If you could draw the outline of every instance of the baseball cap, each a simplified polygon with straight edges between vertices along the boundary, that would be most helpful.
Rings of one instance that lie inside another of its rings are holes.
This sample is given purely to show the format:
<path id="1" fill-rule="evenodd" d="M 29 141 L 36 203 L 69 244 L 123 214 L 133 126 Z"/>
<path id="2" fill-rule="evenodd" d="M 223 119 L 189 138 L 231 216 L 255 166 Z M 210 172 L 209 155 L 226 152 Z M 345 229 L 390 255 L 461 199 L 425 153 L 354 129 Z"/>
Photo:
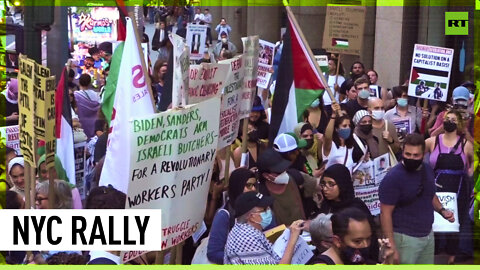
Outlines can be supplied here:
<path id="1" fill-rule="evenodd" d="M 459 99 L 463 99 L 468 101 L 470 97 L 470 93 L 468 89 L 466 87 L 462 86 L 457 86 L 453 91 L 452 97 L 454 101 Z"/>
<path id="2" fill-rule="evenodd" d="M 235 217 L 239 217 L 245 214 L 251 210 L 255 207 L 267 207 L 272 205 L 273 203 L 273 198 L 254 191 L 250 191 L 250 192 L 243 193 L 236 199 L 235 204 Z"/>
<path id="3" fill-rule="evenodd" d="M 284 153 L 289 152 L 296 149 L 303 148 L 307 146 L 307 144 L 306 140 L 302 139 L 298 139 L 298 137 L 293 133 L 282 133 L 275 138 L 274 143 L 274 149 L 278 151 L 279 152 Z"/>
<path id="4" fill-rule="evenodd" d="M 257 162 L 257 166 L 260 171 L 263 171 L 277 173 L 281 173 L 287 170 L 287 169 L 290 165 L 290 162 L 281 157 L 281 155 L 276 151 L 270 148 L 268 148 L 262 152 L 258 158 Z"/>

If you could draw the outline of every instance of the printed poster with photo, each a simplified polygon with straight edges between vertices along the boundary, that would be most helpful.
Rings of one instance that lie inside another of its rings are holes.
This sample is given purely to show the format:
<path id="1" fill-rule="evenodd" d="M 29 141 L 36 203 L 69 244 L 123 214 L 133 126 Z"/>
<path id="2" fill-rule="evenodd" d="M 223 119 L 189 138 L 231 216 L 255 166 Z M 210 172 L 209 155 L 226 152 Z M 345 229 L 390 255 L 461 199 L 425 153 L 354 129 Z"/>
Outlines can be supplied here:
<path id="1" fill-rule="evenodd" d="M 272 75 L 271 71 L 273 67 L 274 54 L 275 48 L 275 44 L 263 40 L 259 40 L 259 58 L 258 62 L 257 81 L 257 86 L 261 88 L 267 88 Z"/>
<path id="2" fill-rule="evenodd" d="M 380 214 L 380 203 L 378 195 L 378 190 L 381 182 L 388 171 L 390 169 L 389 164 L 389 154 L 387 153 L 367 162 L 362 162 L 352 176 L 353 186 L 354 184 L 355 197 L 360 198 L 366 205 L 369 209 L 372 215 L 376 215 Z"/>
<path id="3" fill-rule="evenodd" d="M 396 118 L 392 120 L 392 122 L 396 128 L 397 134 L 400 142 L 401 141 L 402 142 L 406 135 L 411 133 L 413 132 L 412 128 L 411 119 L 408 117 L 403 117 L 401 118 Z"/>
<path id="4" fill-rule="evenodd" d="M 188 24 L 187 27 L 186 41 L 186 45 L 190 48 L 190 60 L 199 60 L 203 58 L 204 53 L 206 49 L 205 42 L 206 44 L 207 25 L 192 24 Z"/>
<path id="5" fill-rule="evenodd" d="M 419 44 L 415 44 L 412 60 L 411 71 L 408 90 L 408 95 L 414 97 L 446 102 L 448 93 L 450 76 L 454 54 L 454 50 L 449 48 L 444 48 Z"/>
<path id="6" fill-rule="evenodd" d="M 379 92 L 379 88 L 378 85 L 370 85 L 369 88 L 370 92 L 370 96 L 371 98 L 375 97 L 376 98 L 380 98 Z"/>

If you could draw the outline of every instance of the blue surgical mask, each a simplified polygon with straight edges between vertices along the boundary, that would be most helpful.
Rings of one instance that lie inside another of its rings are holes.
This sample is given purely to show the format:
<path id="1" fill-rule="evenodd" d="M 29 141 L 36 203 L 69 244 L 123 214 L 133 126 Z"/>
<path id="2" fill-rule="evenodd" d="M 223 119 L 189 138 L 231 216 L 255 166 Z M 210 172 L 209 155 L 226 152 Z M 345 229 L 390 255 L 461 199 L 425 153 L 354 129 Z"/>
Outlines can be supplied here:
<path id="1" fill-rule="evenodd" d="M 315 99 L 311 104 L 310 106 L 311 108 L 315 108 L 319 106 L 320 104 L 320 103 L 319 99 Z"/>
<path id="2" fill-rule="evenodd" d="M 406 98 L 398 98 L 397 101 L 398 106 L 402 107 L 406 107 L 408 104 L 408 99 Z"/>
<path id="3" fill-rule="evenodd" d="M 272 214 L 271 209 L 268 209 L 267 211 L 260 213 L 262 220 L 260 223 L 260 224 L 263 230 L 264 229 L 269 225 L 271 224 L 272 220 Z"/>
<path id="4" fill-rule="evenodd" d="M 349 128 L 341 128 L 337 130 L 339 137 L 343 138 L 341 139 L 346 139 L 350 137 L 351 131 L 351 129 Z"/>
<path id="5" fill-rule="evenodd" d="M 358 96 L 362 99 L 368 99 L 370 96 L 370 92 L 367 90 L 361 90 L 360 92 L 359 90 Z"/>

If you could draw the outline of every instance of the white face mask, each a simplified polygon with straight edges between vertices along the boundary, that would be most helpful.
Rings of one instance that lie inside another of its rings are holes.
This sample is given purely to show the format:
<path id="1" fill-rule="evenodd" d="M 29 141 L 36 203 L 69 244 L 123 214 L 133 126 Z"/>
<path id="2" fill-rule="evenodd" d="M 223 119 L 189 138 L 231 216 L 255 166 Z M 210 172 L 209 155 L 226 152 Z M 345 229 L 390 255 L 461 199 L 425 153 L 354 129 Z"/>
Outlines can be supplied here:
<path id="1" fill-rule="evenodd" d="M 227 38 L 223 38 L 221 39 L 222 43 L 227 43 Z"/>
<path id="2" fill-rule="evenodd" d="M 282 173 L 276 177 L 274 181 L 272 181 L 276 184 L 288 184 L 289 178 L 289 176 L 287 172 L 284 172 Z"/>
<path id="3" fill-rule="evenodd" d="M 374 110 L 373 112 L 372 110 L 372 115 L 373 119 L 378 120 L 382 120 L 384 118 L 385 112 L 384 110 Z"/>

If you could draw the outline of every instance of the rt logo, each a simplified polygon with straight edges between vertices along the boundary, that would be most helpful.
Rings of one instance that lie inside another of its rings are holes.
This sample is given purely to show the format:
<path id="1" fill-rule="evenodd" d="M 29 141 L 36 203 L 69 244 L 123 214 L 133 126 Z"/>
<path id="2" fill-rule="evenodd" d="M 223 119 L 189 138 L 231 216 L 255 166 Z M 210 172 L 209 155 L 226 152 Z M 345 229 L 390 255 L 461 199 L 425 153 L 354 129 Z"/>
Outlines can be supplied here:
<path id="1" fill-rule="evenodd" d="M 468 26 L 469 28 L 468 17 L 469 16 L 468 12 L 445 12 L 445 35 L 468 35 Z"/>

